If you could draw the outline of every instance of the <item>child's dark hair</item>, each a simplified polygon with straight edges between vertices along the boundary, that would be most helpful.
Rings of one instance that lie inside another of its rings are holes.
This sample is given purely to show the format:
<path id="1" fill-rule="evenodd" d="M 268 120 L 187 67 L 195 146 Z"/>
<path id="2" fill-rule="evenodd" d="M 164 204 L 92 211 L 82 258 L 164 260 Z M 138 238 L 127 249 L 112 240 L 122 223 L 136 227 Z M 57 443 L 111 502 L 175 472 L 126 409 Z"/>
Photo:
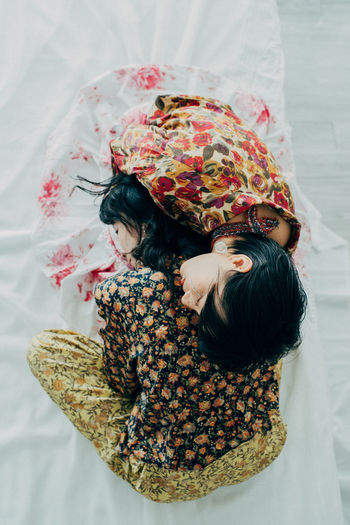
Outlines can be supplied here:
<path id="1" fill-rule="evenodd" d="M 218 291 L 218 283 L 212 287 L 200 315 L 198 330 L 199 349 L 211 360 L 231 370 L 247 371 L 260 365 L 274 364 L 290 351 L 297 348 L 301 342 L 300 326 L 305 314 L 307 298 L 291 256 L 275 241 L 266 237 L 248 233 L 240 234 L 241 239 L 236 239 L 229 252 L 247 255 L 253 262 L 252 269 L 247 273 L 235 272 L 229 277 L 220 298 L 220 313 L 215 305 Z"/>
<path id="2" fill-rule="evenodd" d="M 99 183 L 94 182 L 79 176 L 76 179 L 101 187 L 99 190 L 90 190 L 79 185 L 75 186 L 92 195 L 103 197 L 100 205 L 99 218 L 105 224 L 113 224 L 119 221 L 129 229 L 135 230 L 138 235 L 138 245 L 130 252 L 135 259 L 142 262 L 144 266 L 168 274 L 167 259 L 174 255 L 181 255 L 188 259 L 210 251 L 210 244 L 209 239 L 180 224 L 166 214 L 155 204 L 148 191 L 137 179 L 134 175 L 125 174 L 120 172 L 108 179 Z M 146 225 L 146 234 L 142 240 L 142 225 Z"/>

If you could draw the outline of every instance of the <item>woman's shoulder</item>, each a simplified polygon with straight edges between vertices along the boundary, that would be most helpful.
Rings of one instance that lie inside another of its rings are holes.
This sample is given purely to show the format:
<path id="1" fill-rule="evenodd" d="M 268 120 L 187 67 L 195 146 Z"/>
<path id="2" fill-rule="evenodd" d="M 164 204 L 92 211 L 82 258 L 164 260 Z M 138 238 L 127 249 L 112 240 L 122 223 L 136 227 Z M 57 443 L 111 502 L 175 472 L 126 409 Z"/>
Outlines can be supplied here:
<path id="1" fill-rule="evenodd" d="M 116 300 L 124 302 L 138 300 L 142 299 L 146 300 L 152 297 L 161 296 L 162 300 L 170 299 L 170 289 L 169 291 L 170 276 L 162 272 L 147 267 L 118 274 L 107 279 L 96 285 L 94 294 L 97 304 L 102 304 L 112 306 Z"/>

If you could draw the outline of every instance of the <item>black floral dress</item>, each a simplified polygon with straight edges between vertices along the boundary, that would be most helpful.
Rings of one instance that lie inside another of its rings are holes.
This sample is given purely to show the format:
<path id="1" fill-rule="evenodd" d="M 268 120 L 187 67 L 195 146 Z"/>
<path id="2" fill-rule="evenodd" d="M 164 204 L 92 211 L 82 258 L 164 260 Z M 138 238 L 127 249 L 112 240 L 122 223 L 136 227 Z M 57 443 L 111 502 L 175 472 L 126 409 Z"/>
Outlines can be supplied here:
<path id="1" fill-rule="evenodd" d="M 95 298 L 99 308 L 99 313 L 106 321 L 105 328 L 101 330 L 104 346 L 103 358 L 107 380 L 111 387 L 122 396 L 133 398 L 134 408 L 121 436 L 118 453 L 124 462 L 132 458 L 167 469 L 182 470 L 201 470 L 219 458 L 250 440 L 257 434 L 267 435 L 272 429 L 271 414 L 279 414 L 279 389 L 280 369 L 278 365 L 258 369 L 246 375 L 234 373 L 210 362 L 198 349 L 197 336 L 198 315 L 181 304 L 182 291 L 179 268 L 184 259 L 175 256 L 166 275 L 147 268 L 129 272 L 107 279 L 95 288 Z"/>

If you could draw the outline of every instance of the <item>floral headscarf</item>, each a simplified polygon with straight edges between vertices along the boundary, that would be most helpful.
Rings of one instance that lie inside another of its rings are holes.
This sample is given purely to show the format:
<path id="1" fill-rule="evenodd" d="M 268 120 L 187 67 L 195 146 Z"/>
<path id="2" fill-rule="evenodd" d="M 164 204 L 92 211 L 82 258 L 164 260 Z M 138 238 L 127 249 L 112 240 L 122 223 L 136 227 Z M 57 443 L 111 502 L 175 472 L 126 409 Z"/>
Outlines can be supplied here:
<path id="1" fill-rule="evenodd" d="M 114 173 L 122 172 L 135 175 L 147 189 L 156 204 L 168 215 L 202 234 L 211 232 L 234 217 L 246 211 L 253 205 L 264 204 L 276 210 L 293 228 L 287 247 L 290 253 L 294 253 L 300 234 L 301 225 L 294 213 L 294 202 L 288 185 L 282 176 L 275 159 L 263 142 L 235 115 L 230 106 L 215 99 L 198 96 L 166 94 L 158 96 L 148 112 L 146 124 L 130 124 L 121 136 L 111 141 L 112 165 Z"/>

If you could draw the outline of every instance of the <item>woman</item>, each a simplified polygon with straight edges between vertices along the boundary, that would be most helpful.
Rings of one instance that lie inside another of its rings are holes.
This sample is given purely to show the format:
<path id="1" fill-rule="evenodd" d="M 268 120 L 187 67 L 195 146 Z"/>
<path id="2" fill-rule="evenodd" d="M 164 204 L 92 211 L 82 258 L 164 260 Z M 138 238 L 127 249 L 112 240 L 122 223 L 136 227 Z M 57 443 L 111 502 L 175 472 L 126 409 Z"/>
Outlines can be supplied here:
<path id="1" fill-rule="evenodd" d="M 214 255 L 205 257 L 208 267 L 196 266 L 204 259 L 185 262 L 181 272 L 185 281 L 183 303 L 200 313 L 199 324 L 199 343 L 201 352 L 232 369 L 253 366 L 266 361 L 275 362 L 299 343 L 299 327 L 304 309 L 305 295 L 290 256 L 296 249 L 301 226 L 294 212 L 294 202 L 289 188 L 281 174 L 273 156 L 259 139 L 233 112 L 230 106 L 215 99 L 186 95 L 159 95 L 150 109 L 145 124 L 131 124 L 121 136 L 111 141 L 112 165 L 115 175 L 121 172 L 136 176 L 145 187 L 154 201 L 166 214 L 210 239 Z M 238 250 L 242 257 L 239 269 L 234 255 Z M 216 253 L 228 256 L 220 259 Z M 202 277 L 198 269 L 205 270 Z"/>
<path id="2" fill-rule="evenodd" d="M 279 411 L 279 389 L 281 361 L 276 365 L 268 364 L 238 373 L 210 359 L 197 346 L 198 314 L 184 305 L 180 269 L 209 247 L 203 244 L 203 238 L 187 237 L 186 230 L 169 240 L 174 222 L 162 213 L 139 182 L 133 176 L 121 175 L 103 185 L 100 217 L 106 224 L 114 224 L 126 256 L 138 269 L 108 279 L 96 287 L 95 296 L 106 325 L 102 331 L 103 345 L 75 332 L 47 330 L 34 337 L 28 352 L 28 360 L 32 370 L 50 396 L 62 409 L 78 429 L 92 441 L 101 457 L 115 473 L 130 483 L 138 492 L 155 501 L 182 501 L 202 497 L 220 486 L 242 482 L 267 467 L 281 453 L 286 437 L 286 430 Z M 242 258 L 239 253 L 233 256 L 239 274 Z M 218 256 L 221 260 L 229 258 L 224 254 L 203 254 L 198 257 Z"/>

